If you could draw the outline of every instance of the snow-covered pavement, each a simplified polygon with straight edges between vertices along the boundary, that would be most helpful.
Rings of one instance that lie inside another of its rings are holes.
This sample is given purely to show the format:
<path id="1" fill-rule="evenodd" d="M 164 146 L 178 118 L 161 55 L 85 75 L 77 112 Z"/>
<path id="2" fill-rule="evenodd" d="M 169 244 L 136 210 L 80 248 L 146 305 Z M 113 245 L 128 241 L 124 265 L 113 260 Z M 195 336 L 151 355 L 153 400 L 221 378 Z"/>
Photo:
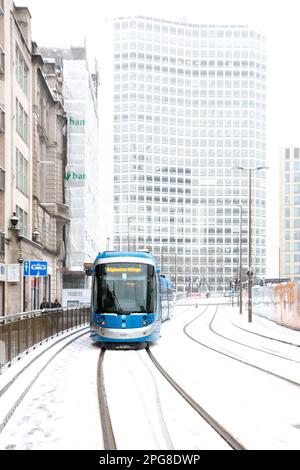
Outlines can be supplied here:
<path id="1" fill-rule="evenodd" d="M 91 344 L 89 335 L 87 334 L 73 342 L 60 353 L 42 373 L 15 412 L 13 416 L 0 435 L 0 449 L 23 449 L 27 450 L 38 449 L 103 449 L 100 418 L 98 410 L 97 383 L 97 364 L 100 348 Z"/>
<path id="2" fill-rule="evenodd" d="M 238 309 L 230 304 L 219 306 L 216 314 L 215 299 L 209 299 L 210 305 L 204 306 L 202 301 L 185 299 L 175 307 L 173 319 L 162 325 L 162 336 L 157 344 L 151 347 L 151 352 L 178 384 L 201 406 L 245 447 L 249 449 L 300 449 L 300 387 L 246 364 L 253 364 L 300 383 L 300 348 L 262 337 L 269 336 L 300 345 L 300 332 L 292 331 L 255 316 L 251 325 L 247 323 L 246 312 L 240 317 Z M 44 369 L 24 398 L 0 435 L 0 449 L 103 449 L 103 445 L 97 393 L 97 363 L 101 349 L 94 345 L 87 334 L 66 345 Z M 145 351 L 106 351 L 104 361 L 104 379 L 113 428 L 118 449 L 224 449 L 229 447 L 177 393 L 157 370 Z M 0 388 L 13 377 L 26 359 L 21 360 L 0 376 Z M 5 416 L 8 399 L 8 391 L 0 399 L 0 408 Z M 26 370 L 27 382 L 38 373 L 30 366 Z M 18 379 L 14 385 L 21 390 L 24 384 Z"/>

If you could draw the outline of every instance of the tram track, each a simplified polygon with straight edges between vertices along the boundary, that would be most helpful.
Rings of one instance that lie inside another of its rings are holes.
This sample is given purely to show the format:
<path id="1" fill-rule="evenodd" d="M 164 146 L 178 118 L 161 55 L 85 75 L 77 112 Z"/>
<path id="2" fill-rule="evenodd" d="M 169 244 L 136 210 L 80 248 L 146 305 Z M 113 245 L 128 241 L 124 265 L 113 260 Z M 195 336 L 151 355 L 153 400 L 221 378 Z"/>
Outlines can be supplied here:
<path id="1" fill-rule="evenodd" d="M 235 361 L 243 364 L 253 368 L 276 378 L 284 381 L 292 385 L 299 387 L 300 383 L 264 368 L 247 361 L 225 351 L 209 345 L 204 342 L 197 339 L 190 334 L 189 334 L 187 330 L 191 324 L 197 320 L 202 314 L 202 312 L 184 326 L 183 331 L 186 336 L 196 343 L 200 345 L 205 348 L 229 358 Z M 209 329 L 211 329 L 210 326 L 216 314 L 218 309 L 218 304 L 217 306 L 214 315 L 209 325 Z M 223 337 L 229 341 L 231 341 L 229 338 Z M 213 335 L 215 333 L 212 331 Z M 246 347 L 248 345 L 243 345 Z"/>
<path id="2" fill-rule="evenodd" d="M 236 439 L 221 425 L 202 407 L 171 377 L 157 360 L 152 353 L 148 347 L 146 350 L 149 357 L 152 362 L 162 375 L 169 383 L 178 393 L 193 409 L 199 415 L 203 418 L 230 447 L 234 450 L 246 450 L 237 439 Z"/>
<path id="3" fill-rule="evenodd" d="M 187 403 L 190 408 L 200 416 L 227 445 L 234 450 L 245 450 L 240 442 L 227 430 L 219 423 L 182 388 L 168 373 L 154 356 L 149 347 L 144 351 L 136 351 L 144 365 L 147 369 L 152 378 L 153 386 L 158 396 L 155 401 L 160 403 L 159 392 L 153 372 L 156 371 L 169 385 L 177 394 L 182 399 Z M 117 440 L 115 436 L 114 427 L 116 424 L 112 422 L 107 396 L 110 391 L 106 391 L 105 385 L 104 362 L 104 358 L 106 354 L 106 350 L 101 350 L 99 357 L 97 369 L 98 398 L 99 402 L 99 408 L 102 426 L 104 446 L 105 450 L 115 450 L 118 448 L 116 444 Z M 168 431 L 162 417 L 162 426 L 164 435 L 168 435 L 169 444 L 169 448 L 173 448 Z M 204 305 L 204 307 L 198 316 L 204 314 L 209 305 Z M 144 356 L 147 353 L 149 364 L 148 366 Z M 159 413 L 164 414 L 164 410 L 159 409 Z M 154 369 L 151 371 L 150 362 Z M 117 368 L 113 374 L 118 373 Z M 134 361 L 131 368 L 134 369 Z M 145 391 L 140 394 L 145 395 Z M 128 351 L 124 353 L 128 355 Z M 134 358 L 129 358 L 129 361 Z M 135 373 L 133 371 L 131 375 Z"/>
<path id="4" fill-rule="evenodd" d="M 97 385 L 98 395 L 99 409 L 102 428 L 104 447 L 105 450 L 117 450 L 116 442 L 114 434 L 111 420 L 109 410 L 105 387 L 103 366 L 105 353 L 105 349 L 102 349 L 99 356 L 97 367 Z"/>
<path id="5" fill-rule="evenodd" d="M 291 342 L 278 338 L 268 336 L 257 332 L 251 331 L 247 329 L 233 323 L 234 327 L 242 331 L 244 331 L 250 334 L 267 339 L 273 341 L 292 346 L 299 348 L 300 348 L 300 344 Z M 284 327 L 281 325 L 277 325 L 282 327 Z"/>
<path id="6" fill-rule="evenodd" d="M 28 379 L 26 384 L 22 388 L 18 389 L 14 392 L 12 389 L 19 379 L 22 379 L 26 372 L 30 372 L 30 366 L 33 366 L 37 361 L 41 359 L 54 347 L 63 340 L 67 340 L 71 336 L 75 335 L 80 332 L 78 330 L 73 332 L 66 338 L 61 338 L 57 341 L 41 352 L 9 380 L 0 390 L 0 396 L 1 400 L 5 399 L 9 390 L 9 393 L 10 402 L 8 407 L 2 407 L 7 409 L 0 415 L 0 435 L 13 416 L 16 410 L 41 375 L 58 355 L 74 342 L 89 333 L 89 327 L 84 327 L 82 332 L 64 344 L 43 364 L 39 367 L 37 367 L 38 370 Z"/>
<path id="7" fill-rule="evenodd" d="M 217 309 L 212 319 L 209 324 L 209 328 L 212 333 L 218 336 L 231 342 L 253 350 L 258 351 L 264 354 L 277 357 L 281 359 L 300 364 L 300 361 L 289 358 L 275 351 L 270 351 L 241 342 L 227 336 L 217 331 L 216 330 L 216 329 L 212 327 L 218 312 Z M 266 339 L 272 339 L 272 338 L 265 336 L 263 337 Z M 289 345 L 294 346 L 300 346 L 290 343 L 289 344 Z M 242 330 L 247 332 L 247 330 L 243 329 Z"/>

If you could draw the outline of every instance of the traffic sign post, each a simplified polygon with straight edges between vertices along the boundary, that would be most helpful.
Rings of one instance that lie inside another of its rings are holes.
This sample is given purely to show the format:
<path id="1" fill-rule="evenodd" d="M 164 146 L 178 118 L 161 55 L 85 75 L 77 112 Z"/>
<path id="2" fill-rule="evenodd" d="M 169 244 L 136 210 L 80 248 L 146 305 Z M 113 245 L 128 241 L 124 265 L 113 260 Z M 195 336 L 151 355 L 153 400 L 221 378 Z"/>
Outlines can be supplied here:
<path id="1" fill-rule="evenodd" d="M 25 276 L 38 277 L 46 277 L 48 274 L 48 262 L 46 261 L 35 261 L 37 260 L 31 261 L 25 260 L 23 264 L 23 275 Z"/>

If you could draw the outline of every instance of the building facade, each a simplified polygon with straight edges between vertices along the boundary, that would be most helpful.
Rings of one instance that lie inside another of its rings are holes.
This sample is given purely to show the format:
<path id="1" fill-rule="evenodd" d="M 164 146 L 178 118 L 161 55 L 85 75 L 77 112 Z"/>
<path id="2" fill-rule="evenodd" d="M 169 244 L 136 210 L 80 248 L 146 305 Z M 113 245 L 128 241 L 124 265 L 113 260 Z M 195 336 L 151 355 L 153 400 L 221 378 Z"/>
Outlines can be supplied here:
<path id="1" fill-rule="evenodd" d="M 81 305 L 90 303 L 89 278 L 85 277 L 84 263 L 93 261 L 100 249 L 99 236 L 99 202 L 100 198 L 99 169 L 98 124 L 98 103 L 97 98 L 98 84 L 97 71 L 92 75 L 89 69 L 85 47 L 73 47 L 69 49 L 40 49 L 43 55 L 54 58 L 57 64 L 61 66 L 64 78 L 64 103 L 67 114 L 68 123 L 67 140 L 67 164 L 64 176 L 66 196 L 66 202 L 70 209 L 70 224 L 66 230 L 66 261 L 64 269 L 63 294 L 63 306 L 70 306 Z"/>
<path id="2" fill-rule="evenodd" d="M 61 93 L 62 78 L 58 71 L 48 65 L 36 51 L 36 45 L 32 43 L 31 30 L 31 17 L 28 8 L 16 7 L 11 0 L 0 3 L 0 48 L 1 62 L 0 85 L 0 182 L 0 316 L 38 309 L 44 296 L 50 302 L 56 298 L 60 298 L 62 289 L 62 265 L 65 251 L 63 247 L 64 225 L 69 222 L 68 209 L 64 203 L 64 167 L 66 163 L 66 120 Z M 26 267 L 29 261 L 48 261 L 48 275 L 42 278 L 38 270 L 37 275 L 27 276 Z"/>
<path id="3" fill-rule="evenodd" d="M 265 38 L 259 33 L 244 25 L 199 25 L 141 17 L 117 19 L 113 20 L 113 87 L 114 227 L 114 249 L 150 249 L 159 261 L 165 274 L 169 275 L 180 292 L 198 292 L 203 285 L 214 291 L 223 291 L 239 274 L 239 232 L 240 226 L 239 205 L 243 206 L 242 214 L 243 230 L 243 267 L 248 265 L 247 247 L 248 237 L 248 173 L 231 169 L 237 166 L 259 167 L 265 165 L 266 155 L 266 61 Z M 253 172 L 252 185 L 252 265 L 255 275 L 265 276 L 266 240 L 266 204 L 265 171 Z"/>
<path id="4" fill-rule="evenodd" d="M 28 9 L 16 7 L 11 0 L 3 2 L 3 14 L 0 18 L 2 25 L 0 29 L 2 37 L 2 48 L 4 55 L 4 73 L 2 77 L 2 95 L 0 100 L 5 114 L 5 131 L 2 137 L 2 149 L 4 143 L 4 165 L 5 175 L 4 210 L 1 214 L 2 223 L 4 222 L 3 230 L 5 234 L 5 252 L 4 261 L 5 279 L 4 292 L 5 300 L 2 313 L 16 313 L 23 310 L 24 299 L 22 281 L 22 261 L 26 253 L 30 248 L 32 228 L 31 216 L 32 212 L 32 186 L 31 182 L 32 160 L 32 78 L 31 51 L 31 19 Z"/>
<path id="5" fill-rule="evenodd" d="M 298 282 L 300 281 L 300 145 L 282 148 L 280 152 L 280 214 L 279 218 L 280 224 L 280 272 L 279 276 L 282 278 L 289 278 Z"/>
<path id="6" fill-rule="evenodd" d="M 69 208 L 65 200 L 64 174 L 67 163 L 67 116 L 64 108 L 63 87 L 63 77 L 62 70 L 56 66 L 55 61 L 46 61 L 38 51 L 37 47 L 33 45 L 32 59 L 33 75 L 33 147 L 32 178 L 32 239 L 36 244 L 35 259 L 47 261 L 49 273 L 47 277 L 34 279 L 33 303 L 37 308 L 44 297 L 49 304 L 56 299 L 62 302 L 63 272 L 66 254 L 65 239 L 65 232 L 70 223 Z"/>
<path id="7" fill-rule="evenodd" d="M 6 282 L 5 259 L 5 189 L 6 185 L 5 156 L 5 121 L 4 100 L 5 102 L 4 93 L 5 65 L 4 38 L 5 40 L 4 29 L 4 1 L 0 1 L 0 6 L 0 316 L 3 316 L 5 309 L 5 296 Z"/>

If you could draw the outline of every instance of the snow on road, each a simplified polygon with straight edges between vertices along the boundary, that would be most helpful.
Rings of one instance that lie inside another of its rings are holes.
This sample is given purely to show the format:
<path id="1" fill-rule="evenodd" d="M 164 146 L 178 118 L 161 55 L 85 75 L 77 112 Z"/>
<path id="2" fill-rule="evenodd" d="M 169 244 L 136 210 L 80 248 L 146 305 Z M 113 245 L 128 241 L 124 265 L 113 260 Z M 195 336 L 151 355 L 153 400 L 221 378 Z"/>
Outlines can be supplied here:
<path id="1" fill-rule="evenodd" d="M 185 301 L 175 307 L 173 319 L 162 325 L 162 336 L 159 342 L 151 348 L 152 353 L 167 371 L 189 395 L 248 449 L 300 449 L 300 387 L 287 382 L 218 353 L 207 347 L 224 350 L 227 355 L 233 355 L 283 374 L 294 379 L 299 379 L 300 356 L 298 348 L 254 335 L 255 332 L 300 344 L 300 333 L 281 327 L 261 318 L 254 317 L 251 326 L 245 321 L 246 313 L 240 318 L 237 307 L 229 305 L 219 306 L 217 314 L 212 324 L 214 331 L 210 331 L 209 324 L 213 317 L 216 307 L 212 305 L 205 307 L 198 300 Z M 100 348 L 91 343 L 89 336 L 85 335 L 68 346 L 49 364 L 25 397 L 0 435 L 0 449 L 103 449 L 97 392 L 97 364 Z M 170 386 L 152 364 L 145 351 L 107 351 L 104 363 L 104 375 L 113 426 L 118 449 L 216 449 L 228 447 Z M 184 334 L 184 327 L 194 339 L 205 344 L 200 345 Z M 1 376 L 1 381 L 13 371 L 15 365 Z M 245 343 L 240 346 L 229 339 Z M 281 358 L 266 352 L 284 356 L 288 359 Z M 209 299 L 211 305 L 217 300 Z M 251 348 L 262 348 L 262 352 Z"/>
<path id="2" fill-rule="evenodd" d="M 300 387 L 288 384 L 279 379 L 233 360 L 196 343 L 183 334 L 183 327 L 193 320 L 205 307 L 192 307 L 184 312 L 175 316 L 173 320 L 164 325 L 162 339 L 152 350 L 155 356 L 169 372 L 176 381 L 221 424 L 233 434 L 248 449 L 300 449 L 300 411 L 298 405 L 300 397 Z M 222 340 L 209 330 L 209 323 L 215 310 L 215 306 L 210 306 L 196 321 L 191 323 L 187 330 L 194 338 L 217 349 L 216 345 Z M 223 305 L 220 310 L 224 316 L 238 315 L 238 309 Z M 236 352 L 238 345 L 230 345 L 226 342 L 226 351 Z M 261 367 L 268 366 L 265 355 L 261 354 L 260 361 Z M 241 339 L 240 331 L 235 328 L 235 339 Z M 299 369 L 299 364 L 294 363 L 295 372 L 297 376 Z M 251 362 L 251 350 L 249 350 L 247 359 Z M 249 334 L 249 342 L 251 343 L 253 335 Z M 245 350 L 241 345 L 239 350 Z M 276 332 L 278 327 L 274 325 Z"/>
<path id="3" fill-rule="evenodd" d="M 212 449 L 229 449 L 229 447 L 195 411 L 178 394 L 162 376 L 153 364 L 145 351 L 107 351 L 104 363 L 105 386 L 113 429 L 118 449 L 142 449 L 163 450 L 176 449 L 189 450 Z"/>

